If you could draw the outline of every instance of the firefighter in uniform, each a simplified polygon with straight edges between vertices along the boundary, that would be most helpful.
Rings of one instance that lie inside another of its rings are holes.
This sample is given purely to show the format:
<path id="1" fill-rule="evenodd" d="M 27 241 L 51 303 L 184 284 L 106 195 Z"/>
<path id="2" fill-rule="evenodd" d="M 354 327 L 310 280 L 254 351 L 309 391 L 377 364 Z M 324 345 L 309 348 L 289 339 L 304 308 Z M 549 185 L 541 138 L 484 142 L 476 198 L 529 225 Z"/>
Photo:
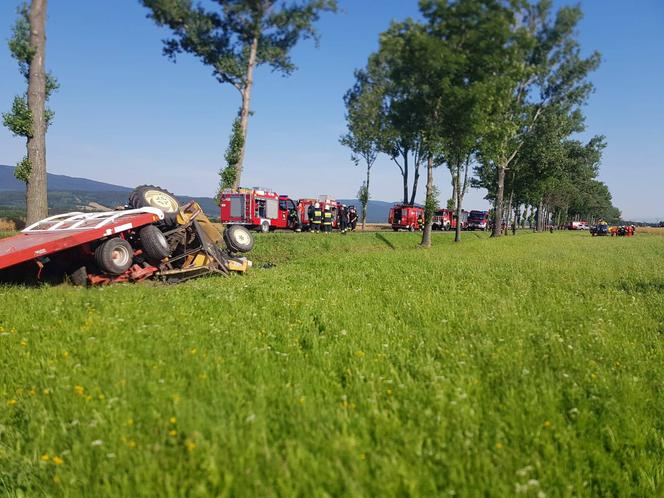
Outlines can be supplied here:
<path id="1" fill-rule="evenodd" d="M 310 232 L 314 232 L 314 223 L 313 225 L 314 211 L 315 209 L 314 204 L 310 204 L 307 209 L 307 213 L 308 227 Z"/>
<path id="2" fill-rule="evenodd" d="M 351 231 L 355 231 L 357 223 L 358 216 L 357 215 L 356 209 L 354 206 L 350 206 L 349 211 L 348 217 L 348 221 L 350 228 Z"/>
<path id="3" fill-rule="evenodd" d="M 320 203 L 315 203 L 313 213 L 312 220 L 313 230 L 316 234 L 320 232 L 323 214 L 320 207 Z"/>
<path id="4" fill-rule="evenodd" d="M 290 209 L 288 213 L 288 223 L 291 228 L 295 231 L 297 232 L 301 232 L 301 226 L 300 217 L 296 209 Z"/>
<path id="5" fill-rule="evenodd" d="M 421 230 L 425 229 L 424 228 L 424 219 L 422 214 L 419 214 L 417 220 L 418 229 Z"/>
<path id="6" fill-rule="evenodd" d="M 338 212 L 338 226 L 341 233 L 345 234 L 347 230 L 348 220 L 348 209 L 346 205 L 342 205 Z"/>
<path id="7" fill-rule="evenodd" d="M 329 207 L 330 206 L 327 206 L 323 214 L 323 232 L 326 233 L 331 233 L 333 219 L 331 211 Z"/>

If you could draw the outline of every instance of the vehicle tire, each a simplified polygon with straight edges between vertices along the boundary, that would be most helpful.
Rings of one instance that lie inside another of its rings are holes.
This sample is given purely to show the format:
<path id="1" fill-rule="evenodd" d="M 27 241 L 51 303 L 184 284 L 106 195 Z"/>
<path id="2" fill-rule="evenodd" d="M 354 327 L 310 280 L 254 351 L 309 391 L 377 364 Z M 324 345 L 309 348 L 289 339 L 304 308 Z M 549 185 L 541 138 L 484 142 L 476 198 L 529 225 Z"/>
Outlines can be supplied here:
<path id="1" fill-rule="evenodd" d="M 87 270 L 85 266 L 81 266 L 69 274 L 68 277 L 72 285 L 77 286 L 88 286 L 88 277 Z"/>
<path id="2" fill-rule="evenodd" d="M 410 225 L 408 229 L 410 232 L 414 232 L 415 230 L 414 226 L 412 225 Z"/>
<path id="3" fill-rule="evenodd" d="M 160 261 L 169 256 L 170 256 L 170 248 L 165 236 L 155 225 L 147 225 L 140 229 L 139 234 L 141 245 L 148 259 L 156 261 Z"/>
<path id="4" fill-rule="evenodd" d="M 118 237 L 107 240 L 97 247 L 94 254 L 95 260 L 100 269 L 104 272 L 111 275 L 119 275 L 123 273 L 132 265 L 133 259 L 133 249 L 127 241 L 121 238 Z"/>
<path id="5" fill-rule="evenodd" d="M 254 241 L 250 232 L 244 227 L 240 225 L 232 225 L 227 227 L 223 235 L 224 240 L 228 248 L 232 252 L 236 252 L 245 253 L 251 251 L 254 245 Z"/>
<path id="6" fill-rule="evenodd" d="M 263 221 L 260 226 L 259 229 L 261 233 L 268 233 L 270 230 L 271 229 L 270 224 L 268 221 Z"/>
<path id="7" fill-rule="evenodd" d="M 157 208 L 163 211 L 165 215 L 171 213 L 177 213 L 180 207 L 180 203 L 174 195 L 166 190 L 156 186 L 148 185 L 138 186 L 132 191 L 129 197 L 129 206 L 135 209 L 147 207 Z"/>
<path id="8" fill-rule="evenodd" d="M 146 207 L 152 207 L 160 209 L 164 213 L 164 217 L 163 221 L 158 223 L 159 226 L 168 229 L 177 226 L 177 217 L 180 206 L 179 202 L 175 196 L 166 190 L 152 185 L 144 185 L 138 187 L 130 194 L 128 204 L 133 209 L 138 209 Z"/>

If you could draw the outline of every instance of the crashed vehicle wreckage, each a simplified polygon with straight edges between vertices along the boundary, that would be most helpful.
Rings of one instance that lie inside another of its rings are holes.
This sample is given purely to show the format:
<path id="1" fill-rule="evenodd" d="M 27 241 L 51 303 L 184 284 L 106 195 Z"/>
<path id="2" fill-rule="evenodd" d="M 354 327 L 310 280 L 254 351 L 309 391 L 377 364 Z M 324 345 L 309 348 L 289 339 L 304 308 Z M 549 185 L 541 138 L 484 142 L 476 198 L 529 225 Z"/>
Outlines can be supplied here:
<path id="1" fill-rule="evenodd" d="M 230 226 L 221 234 L 212 224 L 198 204 L 192 201 L 183 205 L 169 192 L 158 187 L 146 185 L 138 187 L 131 193 L 127 206 L 113 211 L 85 213 L 75 212 L 52 216 L 27 227 L 18 235 L 0 240 L 0 283 L 19 283 L 60 282 L 68 280 L 75 285 L 95 285 L 119 282 L 133 282 L 150 279 L 171 283 L 176 283 L 205 275 L 247 271 L 252 263 L 243 254 L 253 249 L 253 237 L 245 227 Z"/>

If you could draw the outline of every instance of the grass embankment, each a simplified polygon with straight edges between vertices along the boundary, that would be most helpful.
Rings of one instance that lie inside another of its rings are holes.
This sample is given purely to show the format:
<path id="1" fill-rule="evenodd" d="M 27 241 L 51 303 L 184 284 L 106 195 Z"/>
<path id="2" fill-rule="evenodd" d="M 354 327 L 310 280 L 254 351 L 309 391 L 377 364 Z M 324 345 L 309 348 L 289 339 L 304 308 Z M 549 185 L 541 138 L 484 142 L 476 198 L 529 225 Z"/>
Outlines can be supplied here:
<path id="1" fill-rule="evenodd" d="M 464 234 L 464 243 L 455 247 L 449 234 L 436 234 L 432 251 L 416 249 L 417 233 L 347 235 L 277 234 L 256 237 L 255 269 L 245 277 L 204 279 L 177 286 L 120 285 L 103 288 L 0 288 L 0 495 L 15 496 L 436 496 L 663 496 L 664 488 L 664 237 L 643 235 L 632 238 L 593 238 L 583 233 L 530 234 L 488 241 L 485 234 Z"/>

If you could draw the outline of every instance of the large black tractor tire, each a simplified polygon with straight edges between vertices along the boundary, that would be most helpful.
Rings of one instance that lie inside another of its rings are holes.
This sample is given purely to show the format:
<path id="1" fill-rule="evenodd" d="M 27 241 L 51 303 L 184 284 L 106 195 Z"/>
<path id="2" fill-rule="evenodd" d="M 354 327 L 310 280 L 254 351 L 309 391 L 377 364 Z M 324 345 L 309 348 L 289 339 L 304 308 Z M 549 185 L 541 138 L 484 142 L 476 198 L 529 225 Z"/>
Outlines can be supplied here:
<path id="1" fill-rule="evenodd" d="M 94 254 L 95 260 L 100 269 L 104 272 L 111 275 L 119 275 L 123 273 L 132 265 L 133 259 L 133 249 L 127 240 L 117 237 L 107 240 L 97 247 Z"/>
<path id="2" fill-rule="evenodd" d="M 224 240 L 228 248 L 232 252 L 238 252 L 243 253 L 250 252 L 253 248 L 254 244 L 254 240 L 249 230 L 242 226 L 238 225 L 231 225 L 226 228 L 223 235 Z"/>
<path id="3" fill-rule="evenodd" d="M 69 273 L 68 278 L 71 284 L 75 286 L 84 286 L 82 287 L 88 286 L 88 276 L 86 266 L 82 266 Z"/>
<path id="4" fill-rule="evenodd" d="M 164 215 L 164 224 L 168 227 L 172 227 L 176 225 L 177 221 L 177 214 L 180 207 L 180 203 L 174 195 L 161 187 L 149 185 L 142 185 L 134 189 L 131 193 L 129 197 L 128 203 L 131 208 L 136 209 L 147 207 L 157 208 L 163 211 Z"/>
<path id="5" fill-rule="evenodd" d="M 169 256 L 170 256 L 170 248 L 165 236 L 155 225 L 147 225 L 140 229 L 139 234 L 141 245 L 148 259 L 154 261 L 160 261 Z"/>

